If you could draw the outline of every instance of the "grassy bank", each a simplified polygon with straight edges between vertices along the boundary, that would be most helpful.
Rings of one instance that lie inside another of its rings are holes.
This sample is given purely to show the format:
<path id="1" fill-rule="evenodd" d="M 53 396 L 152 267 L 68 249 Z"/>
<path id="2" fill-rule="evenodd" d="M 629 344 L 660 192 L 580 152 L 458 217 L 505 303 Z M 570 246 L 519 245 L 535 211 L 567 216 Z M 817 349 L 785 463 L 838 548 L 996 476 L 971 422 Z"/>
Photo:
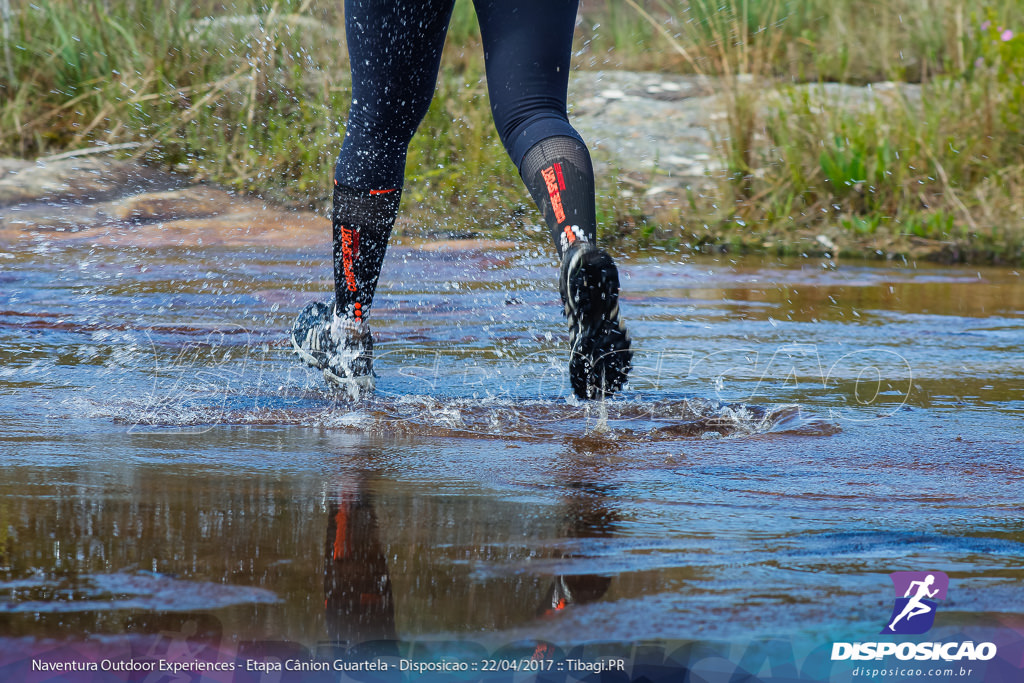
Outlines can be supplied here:
<path id="1" fill-rule="evenodd" d="M 701 21 L 683 22 L 675 34 L 636 7 L 653 31 L 697 72 L 721 76 L 726 113 L 718 144 L 726 170 L 714 190 L 692 200 L 677 221 L 688 228 L 662 235 L 662 241 L 684 240 L 697 245 L 793 252 L 811 251 L 864 255 L 925 257 L 948 261 L 1020 263 L 1024 257 L 1024 37 L 1009 26 L 1021 26 L 1022 7 L 1015 4 L 972 11 L 961 3 L 888 3 L 906 30 L 897 30 L 884 14 L 866 12 L 868 2 L 836 2 L 826 20 L 839 45 L 828 45 L 822 36 L 812 37 L 784 2 L 740 3 L 712 12 L 710 3 L 696 0 L 689 6 L 708 9 Z M 920 88 L 889 87 L 890 96 L 865 99 L 796 85 L 807 72 L 832 81 L 919 81 Z M 853 53 L 852 35 L 863 40 L 856 71 L 845 57 Z M 761 13 L 752 21 L 750 11 L 755 5 Z M 807 53 L 806 47 L 821 47 L 821 53 Z"/>
<path id="2" fill-rule="evenodd" d="M 702 248 L 934 255 L 948 259 L 1020 263 L 1024 257 L 1024 7 L 1012 0 L 996 0 L 984 9 L 960 0 L 837 0 L 727 0 L 722 4 L 701 0 L 611 0 L 584 4 L 574 58 L 578 68 L 652 69 L 718 75 L 728 114 L 716 134 L 725 171 L 703 189 L 657 211 L 622 192 L 611 177 L 602 179 L 599 201 L 605 234 L 627 247 Z M 322 208 L 350 96 L 340 2 L 234 2 L 229 12 L 210 0 L 176 3 L 124 0 L 90 3 L 51 0 L 33 5 L 19 2 L 4 19 L 3 69 L 0 73 L 0 155 L 35 157 L 106 144 L 134 145 L 123 153 L 298 206 Z M 493 131 L 488 108 L 478 38 L 470 3 L 459 0 L 433 106 L 409 153 L 406 207 L 416 221 L 431 228 L 458 233 L 506 231 L 539 221 Z M 884 80 L 921 82 L 920 97 L 891 99 L 876 107 L 846 107 L 812 98 L 793 84 L 823 81 L 859 84 Z"/>

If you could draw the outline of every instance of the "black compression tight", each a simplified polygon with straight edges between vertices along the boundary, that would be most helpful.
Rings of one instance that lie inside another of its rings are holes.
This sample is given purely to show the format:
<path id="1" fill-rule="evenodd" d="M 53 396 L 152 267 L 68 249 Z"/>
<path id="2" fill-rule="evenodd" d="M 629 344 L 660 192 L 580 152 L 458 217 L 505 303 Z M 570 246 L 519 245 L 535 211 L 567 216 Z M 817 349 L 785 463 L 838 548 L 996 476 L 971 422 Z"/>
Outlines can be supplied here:
<path id="1" fill-rule="evenodd" d="M 398 209 L 409 143 L 427 112 L 435 87 L 443 45 L 455 0 L 345 0 L 346 24 L 353 87 L 352 100 L 343 145 L 336 165 L 333 215 L 337 314 L 360 321 L 368 315 L 390 232 Z M 501 140 L 545 218 L 560 254 L 576 239 L 593 240 L 596 232 L 593 171 L 587 147 L 568 121 L 566 105 L 571 49 L 578 0 L 474 0 L 482 38 L 489 95 L 493 117 Z"/>
<path id="2" fill-rule="evenodd" d="M 353 96 L 343 146 L 336 165 L 335 178 L 340 185 L 365 190 L 401 187 L 408 145 L 431 103 L 454 0 L 345 0 L 346 29 L 352 74 Z M 518 169 L 528 150 L 546 137 L 562 136 L 581 138 L 567 121 L 566 97 L 572 42 L 578 0 L 474 0 L 482 37 L 489 96 L 494 119 L 500 138 Z"/>

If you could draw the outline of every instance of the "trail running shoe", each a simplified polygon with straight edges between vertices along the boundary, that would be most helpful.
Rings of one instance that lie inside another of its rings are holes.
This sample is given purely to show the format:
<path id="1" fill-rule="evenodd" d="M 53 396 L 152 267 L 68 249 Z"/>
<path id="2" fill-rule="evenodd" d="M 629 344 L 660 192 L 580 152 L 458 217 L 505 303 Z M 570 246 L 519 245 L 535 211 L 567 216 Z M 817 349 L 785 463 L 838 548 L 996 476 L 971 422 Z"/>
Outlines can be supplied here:
<path id="1" fill-rule="evenodd" d="M 589 242 L 577 241 L 564 254 L 560 274 L 560 292 L 570 330 L 570 356 L 569 367 L 570 381 L 575 394 L 582 399 L 598 398 L 618 391 L 625 383 L 631 367 L 632 354 L 630 337 L 620 319 L 618 302 L 619 284 L 617 268 L 609 255 Z"/>
<path id="2" fill-rule="evenodd" d="M 291 329 L 291 339 L 294 350 L 305 363 L 322 371 L 327 382 L 348 391 L 353 397 L 374 388 L 373 359 L 373 339 L 368 325 L 333 315 L 333 303 L 315 302 L 306 306 L 297 317 Z"/>

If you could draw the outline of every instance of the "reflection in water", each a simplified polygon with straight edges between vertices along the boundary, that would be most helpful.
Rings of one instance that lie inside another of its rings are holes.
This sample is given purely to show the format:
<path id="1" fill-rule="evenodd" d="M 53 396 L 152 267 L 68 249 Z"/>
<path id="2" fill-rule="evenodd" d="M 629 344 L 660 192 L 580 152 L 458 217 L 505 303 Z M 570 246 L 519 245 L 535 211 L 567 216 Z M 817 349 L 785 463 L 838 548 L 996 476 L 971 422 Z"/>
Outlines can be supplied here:
<path id="1" fill-rule="evenodd" d="M 360 476 L 347 482 L 339 488 L 328 510 L 324 565 L 324 599 L 327 631 L 331 641 L 350 643 L 396 638 L 394 600 L 387 561 L 381 541 L 373 499 Z"/>
<path id="2" fill-rule="evenodd" d="M 382 540 L 371 474 L 359 473 L 350 476 L 337 485 L 334 497 L 328 508 L 324 563 L 324 602 L 328 637 L 332 642 L 350 645 L 369 641 L 393 639 L 400 636 L 396 628 L 395 599 L 388 563 L 389 549 Z M 616 517 L 599 487 L 577 483 L 567 487 L 560 509 L 564 509 L 566 539 L 611 537 L 615 529 Z M 568 607 L 596 601 L 605 595 L 612 581 L 609 575 L 563 573 L 542 579 L 550 585 L 546 590 L 535 594 L 536 618 L 553 618 Z M 432 585 L 435 579 L 428 564 L 411 579 L 415 585 Z M 445 596 L 450 600 L 475 594 L 471 580 L 456 588 L 459 594 Z M 549 560 L 578 557 L 578 553 L 556 549 Z M 483 540 L 485 544 L 499 542 L 498 537 Z"/>
<path id="3" fill-rule="evenodd" d="M 615 531 L 616 515 L 607 505 L 608 500 L 598 486 L 578 483 L 570 486 L 567 503 L 570 538 L 594 538 L 611 537 Z M 571 605 L 580 605 L 598 600 L 606 594 L 612 581 L 610 576 L 590 574 L 561 574 L 555 577 L 551 588 L 541 605 L 540 612 L 545 616 L 551 616 Z M 571 557 L 567 552 L 563 557 Z"/>
<path id="4" fill-rule="evenodd" d="M 551 620 L 606 595 L 616 570 L 603 559 L 619 530 L 613 489 L 599 483 L 545 484 L 537 491 L 487 487 L 440 473 L 437 482 L 402 481 L 386 474 L 399 457 L 416 457 L 416 447 L 398 445 L 380 450 L 345 449 L 345 460 L 364 464 L 339 466 L 330 456 L 320 456 L 324 475 L 215 469 L 182 459 L 173 468 L 141 462 L 95 462 L 92 468 L 5 469 L 0 485 L 0 637 L 70 638 L 78 634 L 150 634 L 194 632 L 188 640 L 217 640 L 226 632 L 241 640 L 289 640 L 309 646 L 324 640 L 352 644 L 371 640 L 501 632 Z M 211 452 L 256 448 L 261 436 L 229 431 L 197 435 Z M 153 452 L 176 442 L 167 435 L 143 435 Z M 272 471 L 297 465 L 267 456 Z M 595 477 L 593 470 L 574 473 Z"/>

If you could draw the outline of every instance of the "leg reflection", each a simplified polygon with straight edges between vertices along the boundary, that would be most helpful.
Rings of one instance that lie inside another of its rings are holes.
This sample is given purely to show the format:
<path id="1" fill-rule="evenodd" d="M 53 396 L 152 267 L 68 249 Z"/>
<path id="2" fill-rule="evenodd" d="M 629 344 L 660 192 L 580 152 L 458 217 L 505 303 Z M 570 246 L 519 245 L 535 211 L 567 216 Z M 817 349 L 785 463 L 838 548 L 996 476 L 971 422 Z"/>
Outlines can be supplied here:
<path id="1" fill-rule="evenodd" d="M 452 511 L 451 502 L 433 500 L 416 508 L 417 519 L 408 518 L 395 529 L 381 530 L 375 491 L 381 490 L 363 475 L 345 480 L 338 488 L 328 508 L 324 554 L 324 584 L 326 627 L 330 641 L 351 646 L 371 641 L 397 640 L 395 595 L 388 558 L 396 557 L 397 567 L 417 567 L 422 576 L 397 575 L 399 594 L 405 609 L 403 623 L 415 633 L 421 630 L 501 629 L 538 617 L 549 618 L 572 606 L 602 600 L 612 584 L 612 576 L 602 573 L 600 561 L 592 561 L 593 545 L 614 534 L 620 514 L 609 504 L 610 497 L 596 484 L 573 484 L 562 494 L 560 504 L 547 509 L 558 512 L 554 526 L 541 527 L 542 538 L 553 540 L 548 558 L 567 571 L 556 570 L 545 578 L 516 576 L 481 580 L 464 571 L 465 558 L 477 553 L 483 566 L 494 560 L 484 558 L 491 547 L 522 537 L 515 506 L 503 520 L 478 510 L 483 517 L 466 523 L 480 526 L 481 535 L 455 539 L 438 536 L 430 543 L 408 544 L 403 528 L 437 528 L 435 515 L 445 519 Z M 452 564 L 451 547 L 464 547 L 457 564 Z M 410 578 L 414 578 L 417 594 L 409 594 Z M 395 509 L 388 513 L 389 524 L 394 523 Z M 416 559 L 411 563 L 408 557 L 415 547 Z M 467 603 L 476 606 L 465 614 Z"/>
<path id="2" fill-rule="evenodd" d="M 600 486 L 578 483 L 571 486 L 571 492 L 566 501 L 569 538 L 601 538 L 611 536 L 618 520 L 618 514 L 607 505 L 608 497 Z M 568 574 L 557 576 L 538 610 L 542 616 L 551 616 L 571 605 L 597 601 L 607 593 L 613 577 L 597 574 Z M 563 553 L 564 558 L 578 556 L 574 553 Z"/>
<path id="3" fill-rule="evenodd" d="M 353 644 L 396 637 L 393 595 L 384 549 L 381 543 L 376 514 L 371 495 L 366 489 L 364 481 L 359 479 L 344 483 L 329 507 L 325 552 L 324 573 L 325 610 L 328 635 L 335 642 L 346 641 Z"/>

